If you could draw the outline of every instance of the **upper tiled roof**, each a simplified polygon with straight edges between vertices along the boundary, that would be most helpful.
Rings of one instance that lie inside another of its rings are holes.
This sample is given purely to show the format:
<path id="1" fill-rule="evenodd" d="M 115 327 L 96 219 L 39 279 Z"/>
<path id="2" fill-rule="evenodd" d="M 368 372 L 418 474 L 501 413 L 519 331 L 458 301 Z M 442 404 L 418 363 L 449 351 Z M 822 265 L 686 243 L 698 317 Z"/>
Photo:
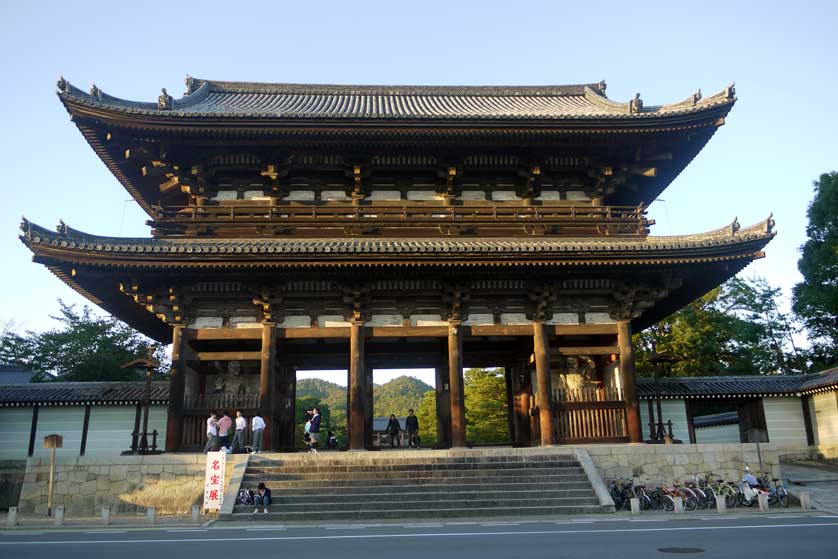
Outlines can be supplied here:
<path id="1" fill-rule="evenodd" d="M 582 254 L 653 254 L 658 257 L 685 250 L 704 249 L 710 250 L 756 242 L 761 249 L 774 235 L 772 218 L 740 230 L 737 223 L 710 232 L 693 235 L 669 236 L 650 236 L 643 238 L 515 238 L 501 239 L 464 237 L 403 239 L 379 238 L 194 238 L 175 239 L 104 237 L 86 234 L 63 225 L 58 226 L 58 233 L 24 220 L 21 225 L 23 242 L 35 250 L 39 247 L 90 253 L 104 253 L 132 258 L 147 254 L 206 259 L 223 258 L 229 260 L 240 256 L 274 254 L 278 258 L 318 255 L 337 258 L 370 255 L 423 255 L 459 257 L 471 254 L 489 254 L 493 256 L 535 254 L 542 256 Z"/>
<path id="2" fill-rule="evenodd" d="M 661 378 L 658 386 L 652 378 L 638 378 L 637 383 L 637 393 L 639 398 L 646 399 L 654 398 L 659 387 L 661 395 L 665 398 L 683 398 L 760 396 L 781 395 L 793 395 L 831 389 L 838 385 L 838 367 L 809 375 L 774 375 L 770 376 L 758 375 Z"/>
<path id="3" fill-rule="evenodd" d="M 45 406 L 97 404 L 104 405 L 136 404 L 143 400 L 145 393 L 145 382 L 50 382 L 46 383 L 36 383 L 0 385 L 0 406 L 41 405 Z M 155 404 L 164 404 L 168 402 L 169 394 L 169 383 L 165 381 L 154 381 L 151 388 L 151 401 Z"/>
<path id="4" fill-rule="evenodd" d="M 170 118 L 216 117 L 298 120 L 317 119 L 336 120 L 567 120 L 644 118 L 693 113 L 717 106 L 731 105 L 736 101 L 733 86 L 704 99 L 699 92 L 678 103 L 659 106 L 644 106 L 636 100 L 624 103 L 614 102 L 605 97 L 605 84 L 550 86 L 388 86 L 277 84 L 215 81 L 187 78 L 187 93 L 178 100 L 163 94 L 159 103 L 129 101 L 108 95 L 94 85 L 88 94 L 62 78 L 58 84 L 60 97 L 65 104 L 77 104 L 130 114 L 142 114 Z"/>

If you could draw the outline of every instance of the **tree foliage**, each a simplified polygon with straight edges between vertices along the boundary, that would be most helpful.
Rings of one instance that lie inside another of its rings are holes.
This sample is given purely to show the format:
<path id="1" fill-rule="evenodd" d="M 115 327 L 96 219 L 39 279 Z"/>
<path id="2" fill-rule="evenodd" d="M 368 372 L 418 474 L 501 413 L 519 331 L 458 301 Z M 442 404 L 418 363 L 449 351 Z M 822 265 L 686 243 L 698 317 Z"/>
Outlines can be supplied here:
<path id="1" fill-rule="evenodd" d="M 503 369 L 467 369 L 464 375 L 465 384 L 464 389 L 466 416 L 467 438 L 470 442 L 481 443 L 509 442 L 506 388 Z"/>
<path id="2" fill-rule="evenodd" d="M 428 390 L 423 395 L 416 412 L 419 423 L 421 442 L 422 446 L 430 446 L 438 442 L 436 396 L 435 390 Z"/>
<path id="3" fill-rule="evenodd" d="M 818 369 L 838 365 L 838 171 L 822 175 L 814 184 L 815 194 L 807 213 L 809 221 L 806 231 L 808 239 L 802 247 L 798 268 L 804 280 L 793 288 L 793 308 L 803 321 L 808 331 L 811 345 L 811 357 Z"/>
<path id="4" fill-rule="evenodd" d="M 113 381 L 140 380 L 135 370 L 121 368 L 123 364 L 148 356 L 148 349 L 156 344 L 124 323 L 110 316 L 95 316 L 87 305 L 81 311 L 59 300 L 60 315 L 52 317 L 60 323 L 57 328 L 43 332 L 27 331 L 21 334 L 7 329 L 0 337 L 0 362 L 7 364 L 19 364 L 34 372 L 33 381 Z M 165 374 L 169 368 L 169 360 L 162 348 L 158 347 L 153 357 L 162 364 L 158 372 Z"/>
<path id="5" fill-rule="evenodd" d="M 744 279 L 736 277 L 694 301 L 682 309 L 635 336 L 636 360 L 639 375 L 651 375 L 654 369 L 647 359 L 657 352 L 671 352 L 682 360 L 673 367 L 673 374 L 681 376 L 694 376 L 736 374 L 765 374 L 778 372 L 788 374 L 803 372 L 806 366 L 792 339 L 798 329 L 792 318 L 781 310 L 780 290 L 771 286 L 762 278 Z"/>

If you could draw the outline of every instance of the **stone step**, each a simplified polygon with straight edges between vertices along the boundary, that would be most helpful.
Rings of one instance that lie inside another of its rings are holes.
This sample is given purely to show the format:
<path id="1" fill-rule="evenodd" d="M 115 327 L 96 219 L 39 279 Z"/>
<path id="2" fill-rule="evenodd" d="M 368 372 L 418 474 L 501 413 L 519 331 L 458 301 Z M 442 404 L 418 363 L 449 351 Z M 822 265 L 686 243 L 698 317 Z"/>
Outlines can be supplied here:
<path id="1" fill-rule="evenodd" d="M 230 519 L 239 520 L 253 519 L 259 521 L 304 522 L 338 520 L 369 520 L 384 519 L 415 520 L 419 522 L 426 522 L 443 518 L 509 516 L 543 516 L 585 514 L 614 512 L 613 507 L 606 507 L 596 504 L 557 506 L 524 506 L 512 508 L 488 507 L 490 508 L 465 507 L 445 509 L 427 508 L 427 502 L 424 508 L 384 510 L 372 509 L 341 511 L 318 510 L 303 512 L 291 512 L 271 511 L 267 514 L 252 514 L 253 507 L 243 507 L 232 514 Z"/>
<path id="2" fill-rule="evenodd" d="M 356 495 L 389 494 L 411 492 L 444 492 L 497 491 L 574 491 L 579 490 L 592 491 L 589 481 L 580 479 L 579 481 L 538 483 L 525 482 L 515 483 L 482 483 L 478 482 L 464 483 L 445 482 L 437 479 L 436 483 L 420 484 L 377 484 L 365 485 L 357 484 L 341 486 L 328 485 L 316 486 L 305 484 L 295 487 L 268 485 L 274 491 L 274 495 L 295 496 L 336 495 Z M 242 483 L 241 488 L 256 490 L 258 485 L 256 481 Z"/>
<path id="3" fill-rule="evenodd" d="M 404 470 L 396 472 L 386 472 L 368 471 L 355 473 L 349 472 L 310 472 L 306 471 L 294 473 L 279 472 L 270 474 L 246 470 L 243 478 L 249 480 L 259 478 L 263 479 L 296 481 L 297 480 L 337 480 L 382 479 L 439 478 L 447 478 L 451 479 L 460 478 L 509 477 L 521 477 L 553 475 L 584 475 L 584 470 L 580 468 L 567 468 L 557 469 L 531 470 L 516 468 L 517 469 L 481 470 L 454 470 L 450 471 L 424 470 Z"/>
<path id="4" fill-rule="evenodd" d="M 353 503 L 362 502 L 366 504 L 376 502 L 390 501 L 398 503 L 404 501 L 455 501 L 521 499 L 529 499 L 535 501 L 539 501 L 543 499 L 590 499 L 596 497 L 591 488 L 586 489 L 534 490 L 513 490 L 509 491 L 476 489 L 461 491 L 400 491 L 388 493 L 334 493 L 326 494 L 322 493 L 290 495 L 285 493 L 273 495 L 273 505 L 306 505 L 340 503 Z"/>
<path id="5" fill-rule="evenodd" d="M 397 485 L 434 485 L 439 484 L 456 486 L 467 482 L 487 485 L 504 484 L 514 485 L 525 484 L 568 483 L 581 482 L 589 485 L 589 481 L 585 475 L 541 475 L 516 477 L 508 476 L 487 476 L 462 478 L 430 477 L 380 478 L 373 477 L 332 480 L 319 478 L 309 479 L 296 479 L 292 480 L 284 479 L 246 478 L 245 482 L 258 484 L 261 480 L 272 489 L 303 487 L 317 488 L 324 487 L 380 486 Z"/>
<path id="6" fill-rule="evenodd" d="M 485 498 L 456 500 L 411 500 L 405 499 L 393 501 L 380 501 L 328 502 L 315 505 L 308 503 L 300 503 L 276 505 L 272 504 L 271 508 L 283 513 L 302 512 L 312 512 L 320 510 L 332 512 L 357 511 L 372 509 L 380 511 L 399 510 L 418 508 L 431 508 L 437 511 L 466 508 L 479 509 L 499 508 L 512 509 L 524 506 L 534 506 L 557 507 L 566 506 L 593 505 L 598 503 L 597 499 L 592 496 L 587 498 L 548 498 L 535 500 L 510 498 L 496 499 Z M 239 505 L 234 508 L 234 512 L 245 512 L 245 505 Z"/>
<path id="7" fill-rule="evenodd" d="M 391 464 L 344 464 L 326 465 L 315 463 L 308 465 L 259 466 L 251 464 L 247 467 L 247 473 L 311 473 L 326 472 L 330 473 L 387 472 L 414 471 L 457 471 L 480 470 L 513 469 L 539 470 L 544 469 L 581 468 L 577 460 L 568 461 L 549 461 L 525 463 L 519 462 L 483 462 L 455 464 L 422 464 L 412 463 L 389 465 Z"/>
<path id="8" fill-rule="evenodd" d="M 386 453 L 365 453 L 357 457 L 351 454 L 342 452 L 321 452 L 317 454 L 302 453 L 285 455 L 281 458 L 274 458 L 263 454 L 251 456 L 249 464 L 253 466 L 277 466 L 297 464 L 306 465 L 314 464 L 339 465 L 356 464 L 360 465 L 421 464 L 459 464 L 505 462 L 518 462 L 522 463 L 564 461 L 577 461 L 574 454 L 537 454 L 511 455 L 501 454 L 494 456 L 402 456 L 390 458 Z"/>

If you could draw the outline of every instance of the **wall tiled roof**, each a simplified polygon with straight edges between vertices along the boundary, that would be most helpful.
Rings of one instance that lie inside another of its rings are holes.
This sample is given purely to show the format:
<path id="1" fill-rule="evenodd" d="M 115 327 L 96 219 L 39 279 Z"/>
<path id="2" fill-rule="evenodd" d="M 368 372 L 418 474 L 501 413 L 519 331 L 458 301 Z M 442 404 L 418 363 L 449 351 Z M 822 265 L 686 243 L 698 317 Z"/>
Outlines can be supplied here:
<path id="1" fill-rule="evenodd" d="M 838 384 L 838 367 L 810 375 L 754 375 L 663 378 L 659 380 L 659 387 L 662 397 L 669 399 L 676 398 L 692 398 L 761 396 L 780 395 L 794 395 L 822 390 L 835 389 Z M 637 383 L 637 394 L 640 399 L 651 399 L 655 397 L 658 387 L 652 378 L 638 378 Z"/>
<path id="2" fill-rule="evenodd" d="M 92 404 L 99 405 L 122 405 L 139 403 L 144 399 L 146 382 L 49 382 L 47 383 L 36 383 L 0 385 L 0 407 L 22 406 L 26 405 L 59 406 Z M 164 404 L 168 402 L 169 394 L 169 383 L 165 381 L 153 381 L 151 391 L 151 401 L 155 404 Z"/>

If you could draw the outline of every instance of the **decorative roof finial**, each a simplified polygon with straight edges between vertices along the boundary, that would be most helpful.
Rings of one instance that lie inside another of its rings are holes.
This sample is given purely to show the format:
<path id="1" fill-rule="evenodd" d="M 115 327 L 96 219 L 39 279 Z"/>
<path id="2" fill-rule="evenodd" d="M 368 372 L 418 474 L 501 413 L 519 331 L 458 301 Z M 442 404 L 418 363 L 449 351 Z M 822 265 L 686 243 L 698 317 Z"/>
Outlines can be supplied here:
<path id="1" fill-rule="evenodd" d="M 63 235 L 67 235 L 68 231 L 68 227 L 66 223 L 64 221 L 60 219 L 56 229 L 58 233 Z"/>
<path id="2" fill-rule="evenodd" d="M 187 75 L 184 81 L 186 86 L 186 90 L 184 95 L 188 95 L 192 94 L 195 90 L 195 85 L 193 76 Z"/>
<path id="3" fill-rule="evenodd" d="M 601 80 L 598 84 L 599 89 L 601 94 L 604 96 L 607 88 L 607 85 L 605 80 Z"/>
<path id="4" fill-rule="evenodd" d="M 634 99 L 629 102 L 629 113 L 638 113 L 642 110 L 643 106 L 643 102 L 640 96 L 640 93 L 637 93 Z"/>
<path id="5" fill-rule="evenodd" d="M 698 89 L 692 96 L 692 105 L 694 106 L 696 105 L 698 101 L 702 99 L 702 94 L 700 89 Z"/>
<path id="6" fill-rule="evenodd" d="M 773 218 L 773 211 L 769 216 L 765 223 L 766 230 L 766 234 L 767 233 L 771 234 L 776 224 L 775 220 Z"/>
<path id="7" fill-rule="evenodd" d="M 67 92 L 69 87 L 69 86 L 68 82 L 64 79 L 63 75 L 61 75 L 57 83 L 57 88 L 62 92 Z"/>
<path id="8" fill-rule="evenodd" d="M 725 92 L 727 99 L 732 99 L 735 97 L 736 93 L 735 86 L 735 82 L 734 82 L 727 86 Z"/>
<path id="9" fill-rule="evenodd" d="M 740 224 L 738 220 L 738 217 L 735 217 L 733 221 L 730 225 L 730 231 L 732 237 L 736 232 L 740 231 Z"/>
<path id="10" fill-rule="evenodd" d="M 100 88 L 97 87 L 94 82 L 91 86 L 90 91 L 90 95 L 100 100 L 102 96 L 102 92 Z"/>
<path id="11" fill-rule="evenodd" d="M 172 110 L 173 106 L 173 98 L 167 94 L 166 88 L 162 88 L 162 92 L 158 99 L 158 110 Z"/>

